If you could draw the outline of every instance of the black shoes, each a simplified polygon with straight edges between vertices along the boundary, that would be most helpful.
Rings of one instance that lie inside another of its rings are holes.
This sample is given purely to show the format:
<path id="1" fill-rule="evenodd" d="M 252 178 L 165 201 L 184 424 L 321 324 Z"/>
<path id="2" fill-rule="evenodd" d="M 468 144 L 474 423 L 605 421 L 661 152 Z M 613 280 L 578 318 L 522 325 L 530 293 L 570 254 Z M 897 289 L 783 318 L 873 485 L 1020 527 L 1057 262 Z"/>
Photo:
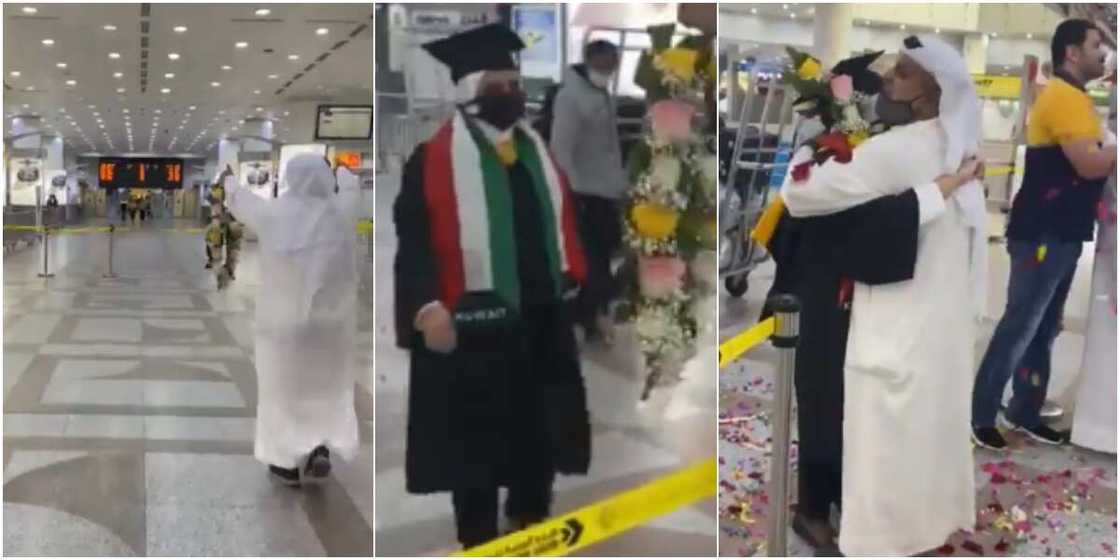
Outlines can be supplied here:
<path id="1" fill-rule="evenodd" d="M 991 427 L 973 427 L 972 432 L 972 442 L 978 446 L 995 451 L 1004 451 L 1007 447 L 1007 443 L 998 429 Z"/>
<path id="2" fill-rule="evenodd" d="M 305 475 L 314 479 L 321 479 L 325 478 L 330 474 L 331 468 L 329 450 L 324 446 L 320 445 L 313 450 L 309 456 L 305 470 Z"/>
<path id="3" fill-rule="evenodd" d="M 300 485 L 299 469 L 286 469 L 273 465 L 269 465 L 269 471 L 273 478 L 278 482 L 286 486 L 297 487 Z"/>
<path id="4" fill-rule="evenodd" d="M 835 532 L 828 520 L 816 520 L 800 514 L 795 514 L 792 524 L 793 531 L 815 550 L 815 556 L 841 556 L 837 545 Z"/>
<path id="5" fill-rule="evenodd" d="M 1060 432 L 1055 430 L 1044 424 L 1032 427 L 1021 426 L 1013 423 L 1005 417 L 1001 416 L 1000 422 L 1005 428 L 1019 431 L 1037 442 L 1050 445 L 1060 445 L 1065 443 L 1069 440 L 1069 436 L 1068 432 Z"/>

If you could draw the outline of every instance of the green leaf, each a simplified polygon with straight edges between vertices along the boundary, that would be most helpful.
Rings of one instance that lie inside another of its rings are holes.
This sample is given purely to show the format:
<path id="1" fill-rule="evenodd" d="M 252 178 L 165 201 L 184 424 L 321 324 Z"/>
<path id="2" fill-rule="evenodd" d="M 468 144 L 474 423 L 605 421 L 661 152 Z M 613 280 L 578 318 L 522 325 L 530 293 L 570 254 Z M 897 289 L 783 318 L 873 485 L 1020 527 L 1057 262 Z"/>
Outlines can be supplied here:
<path id="1" fill-rule="evenodd" d="M 627 159 L 628 163 L 630 184 L 636 183 L 640 174 L 649 168 L 652 158 L 652 152 L 649 146 L 643 141 L 639 141 L 632 147 Z"/>
<path id="2" fill-rule="evenodd" d="M 651 44 L 654 52 L 659 52 L 670 47 L 673 35 L 676 28 L 676 23 L 669 23 L 667 24 L 655 25 L 646 27 L 651 39 Z"/>

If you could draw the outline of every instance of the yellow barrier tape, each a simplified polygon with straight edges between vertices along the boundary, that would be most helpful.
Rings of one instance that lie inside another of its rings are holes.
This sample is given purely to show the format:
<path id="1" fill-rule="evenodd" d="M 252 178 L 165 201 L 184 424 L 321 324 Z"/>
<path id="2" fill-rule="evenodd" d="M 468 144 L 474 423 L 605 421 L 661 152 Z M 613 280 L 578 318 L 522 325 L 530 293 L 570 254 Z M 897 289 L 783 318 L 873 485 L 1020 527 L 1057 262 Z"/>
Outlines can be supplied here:
<path id="1" fill-rule="evenodd" d="M 475 557 L 532 556 L 562 556 L 607 539 L 655 518 L 714 495 L 716 491 L 717 470 L 715 458 L 710 458 L 669 475 L 565 515 L 558 516 L 536 525 L 453 555 Z"/>
<path id="2" fill-rule="evenodd" d="M 723 368 L 753 347 L 770 337 L 775 332 L 776 320 L 773 316 L 761 322 L 742 333 L 733 337 L 719 346 L 719 369 Z"/>
<path id="3" fill-rule="evenodd" d="M 990 177 L 1013 174 L 1014 170 L 1014 166 L 997 166 L 985 170 L 985 177 Z"/>

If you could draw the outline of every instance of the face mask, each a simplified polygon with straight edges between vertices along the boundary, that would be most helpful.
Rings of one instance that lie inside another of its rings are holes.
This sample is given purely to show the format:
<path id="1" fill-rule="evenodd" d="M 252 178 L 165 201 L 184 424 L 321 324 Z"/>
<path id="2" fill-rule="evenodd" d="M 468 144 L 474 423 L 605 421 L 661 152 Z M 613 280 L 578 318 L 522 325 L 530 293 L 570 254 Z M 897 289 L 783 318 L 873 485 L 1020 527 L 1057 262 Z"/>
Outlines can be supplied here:
<path id="1" fill-rule="evenodd" d="M 593 70 L 588 73 L 590 82 L 600 88 L 607 89 L 610 85 L 614 75 L 610 73 L 602 73 Z"/>
<path id="2" fill-rule="evenodd" d="M 501 130 L 507 130 L 525 115 L 525 98 L 523 93 L 513 93 L 511 94 L 489 94 L 478 97 L 475 102 L 478 108 L 477 117 Z"/>
<path id="3" fill-rule="evenodd" d="M 902 100 L 896 101 L 891 99 L 884 93 L 880 92 L 877 96 L 874 110 L 880 122 L 890 126 L 904 125 L 913 122 L 914 118 L 912 104 L 923 96 L 920 95 L 910 100 L 906 101 Z"/>

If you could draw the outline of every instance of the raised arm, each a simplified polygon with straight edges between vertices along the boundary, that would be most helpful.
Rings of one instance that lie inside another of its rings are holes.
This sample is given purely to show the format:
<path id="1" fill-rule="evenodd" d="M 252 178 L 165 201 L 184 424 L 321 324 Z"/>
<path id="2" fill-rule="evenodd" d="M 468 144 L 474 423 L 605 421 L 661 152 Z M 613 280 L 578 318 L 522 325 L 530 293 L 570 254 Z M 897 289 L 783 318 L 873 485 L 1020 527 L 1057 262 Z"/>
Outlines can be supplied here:
<path id="1" fill-rule="evenodd" d="M 267 201 L 254 194 L 246 187 L 240 184 L 236 177 L 231 174 L 225 177 L 224 184 L 226 204 L 230 211 L 237 220 L 255 231 L 260 231 L 267 217 Z"/>

